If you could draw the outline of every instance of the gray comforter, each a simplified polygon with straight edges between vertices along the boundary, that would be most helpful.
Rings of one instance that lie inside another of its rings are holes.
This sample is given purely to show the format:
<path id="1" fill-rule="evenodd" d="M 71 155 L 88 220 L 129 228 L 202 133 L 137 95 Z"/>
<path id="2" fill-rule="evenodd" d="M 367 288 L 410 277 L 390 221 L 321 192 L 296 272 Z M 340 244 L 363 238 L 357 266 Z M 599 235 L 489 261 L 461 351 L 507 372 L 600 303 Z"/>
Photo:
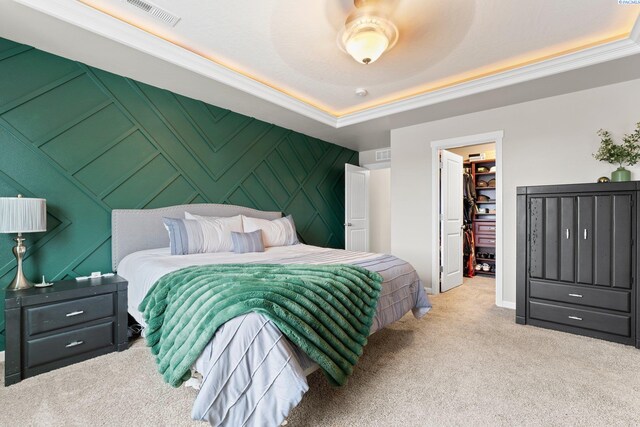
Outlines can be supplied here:
<path id="1" fill-rule="evenodd" d="M 315 364 L 301 351 L 287 340 L 272 322 L 261 315 L 254 313 L 235 318 L 219 329 L 195 364 L 195 369 L 202 374 L 201 388 L 193 406 L 192 415 L 193 419 L 206 421 L 215 426 L 278 426 L 285 420 L 290 410 L 298 404 L 308 389 L 306 376 L 316 368 Z M 319 248 L 315 251 L 273 259 L 269 259 L 269 263 L 293 264 L 297 263 L 320 264 L 352 264 L 361 266 L 381 274 L 384 280 L 375 320 L 371 328 L 370 334 L 399 319 L 411 310 L 417 319 L 426 314 L 431 307 L 419 277 L 411 265 L 393 256 L 385 255 L 374 257 L 369 254 Z"/>

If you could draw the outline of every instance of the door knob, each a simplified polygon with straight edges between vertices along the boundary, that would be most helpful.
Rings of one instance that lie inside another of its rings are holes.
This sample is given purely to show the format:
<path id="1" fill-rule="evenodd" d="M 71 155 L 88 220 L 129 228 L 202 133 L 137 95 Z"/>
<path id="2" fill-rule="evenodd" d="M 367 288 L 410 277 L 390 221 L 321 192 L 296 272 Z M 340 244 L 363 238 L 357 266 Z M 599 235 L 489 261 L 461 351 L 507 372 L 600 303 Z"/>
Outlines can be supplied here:
<path id="1" fill-rule="evenodd" d="M 352 225 L 352 223 L 348 223 L 344 224 L 344 226 L 351 227 Z"/>

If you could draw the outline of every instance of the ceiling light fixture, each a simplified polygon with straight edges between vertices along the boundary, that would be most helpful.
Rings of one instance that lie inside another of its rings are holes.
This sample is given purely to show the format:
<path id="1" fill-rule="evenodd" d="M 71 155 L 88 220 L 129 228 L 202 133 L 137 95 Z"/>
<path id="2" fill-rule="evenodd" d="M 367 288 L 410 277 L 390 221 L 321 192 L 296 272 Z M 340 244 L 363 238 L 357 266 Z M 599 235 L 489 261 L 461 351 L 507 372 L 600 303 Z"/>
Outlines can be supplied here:
<path id="1" fill-rule="evenodd" d="M 374 62 L 385 52 L 391 49 L 396 43 L 398 39 L 398 30 L 394 23 L 388 19 L 377 5 L 378 1 L 374 0 L 354 0 L 356 9 L 346 20 L 344 29 L 338 34 L 338 44 L 341 49 L 350 55 L 358 62 L 366 65 Z"/>

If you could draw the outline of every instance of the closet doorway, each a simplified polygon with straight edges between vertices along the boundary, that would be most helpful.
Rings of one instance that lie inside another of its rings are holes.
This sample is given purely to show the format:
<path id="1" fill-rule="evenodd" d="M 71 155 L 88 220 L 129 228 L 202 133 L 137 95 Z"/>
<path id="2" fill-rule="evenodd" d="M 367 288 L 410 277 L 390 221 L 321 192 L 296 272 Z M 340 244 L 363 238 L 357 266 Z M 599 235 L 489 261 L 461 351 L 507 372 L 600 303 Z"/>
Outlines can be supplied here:
<path id="1" fill-rule="evenodd" d="M 438 248 L 434 248 L 433 271 L 433 284 L 432 289 L 434 293 L 443 292 L 454 287 L 457 283 L 452 285 L 450 272 L 456 270 L 456 266 L 448 265 L 453 262 L 461 266 L 463 279 L 460 281 L 469 286 L 490 286 L 495 288 L 497 306 L 504 306 L 502 299 L 502 201 L 501 162 L 502 132 L 492 133 L 432 142 L 433 178 L 433 235 L 437 236 Z M 462 159 L 462 168 L 455 173 L 462 173 L 459 182 L 463 189 L 450 189 L 452 178 L 447 176 L 450 171 L 443 171 L 442 159 L 448 159 L 452 157 Z M 458 215 L 461 219 L 460 244 L 453 247 L 453 251 L 459 251 L 459 256 L 452 252 L 452 246 L 446 244 L 453 241 L 450 237 L 447 223 L 456 216 L 450 212 L 452 208 L 461 210 Z M 452 203 L 452 197 L 461 198 L 460 203 Z"/>

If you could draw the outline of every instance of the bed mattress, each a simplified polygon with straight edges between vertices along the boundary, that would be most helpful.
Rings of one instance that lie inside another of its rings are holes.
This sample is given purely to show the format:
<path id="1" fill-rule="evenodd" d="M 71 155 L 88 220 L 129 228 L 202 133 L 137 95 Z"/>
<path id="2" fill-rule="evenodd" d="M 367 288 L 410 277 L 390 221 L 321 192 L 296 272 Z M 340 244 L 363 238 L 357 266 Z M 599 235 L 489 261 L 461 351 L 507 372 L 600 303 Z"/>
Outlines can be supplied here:
<path id="1" fill-rule="evenodd" d="M 413 267 L 408 263 L 390 255 L 348 251 L 300 244 L 296 245 L 268 248 L 263 252 L 240 254 L 229 252 L 182 255 L 171 255 L 169 248 L 154 249 L 137 252 L 125 257 L 117 268 L 118 274 L 128 280 L 128 311 L 141 325 L 146 326 L 138 307 L 154 283 L 164 275 L 185 267 L 196 265 L 244 263 L 287 264 L 349 264 L 358 265 L 381 274 L 384 279 L 383 288 L 378 305 L 378 313 L 372 327 L 373 332 L 396 320 L 413 308 L 415 317 L 421 317 L 428 311 L 430 306 L 424 292 L 419 292 L 423 287 Z M 415 298 L 419 293 L 421 297 L 418 305 L 414 306 Z"/>

